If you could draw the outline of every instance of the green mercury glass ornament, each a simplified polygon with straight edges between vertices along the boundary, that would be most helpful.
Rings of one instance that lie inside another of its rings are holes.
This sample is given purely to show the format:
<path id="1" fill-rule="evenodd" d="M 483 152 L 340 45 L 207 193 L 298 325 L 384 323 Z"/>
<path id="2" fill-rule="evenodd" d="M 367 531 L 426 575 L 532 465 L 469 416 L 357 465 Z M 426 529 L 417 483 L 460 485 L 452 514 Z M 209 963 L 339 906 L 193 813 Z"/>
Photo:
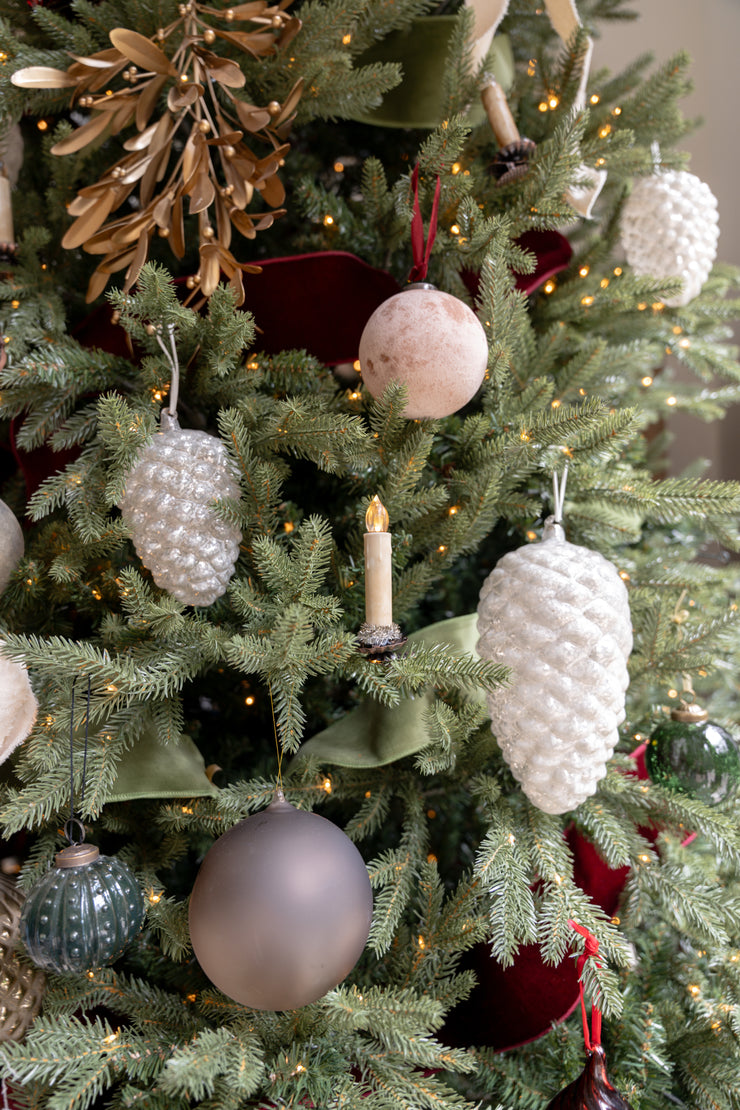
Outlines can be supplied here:
<path id="1" fill-rule="evenodd" d="M 671 710 L 671 719 L 660 723 L 653 732 L 646 748 L 645 761 L 650 780 L 673 791 L 689 794 L 711 806 L 721 803 L 733 792 L 740 780 L 740 757 L 735 740 L 724 728 L 709 721 L 707 711 L 694 703 Z"/>
<path id="2" fill-rule="evenodd" d="M 21 935 L 29 956 L 38 967 L 62 973 L 93 970 L 113 963 L 140 930 L 144 919 L 144 897 L 133 873 L 119 858 L 102 856 L 97 847 L 85 843 L 71 844 L 56 855 L 55 866 L 44 875 L 28 893 L 21 915 Z"/>

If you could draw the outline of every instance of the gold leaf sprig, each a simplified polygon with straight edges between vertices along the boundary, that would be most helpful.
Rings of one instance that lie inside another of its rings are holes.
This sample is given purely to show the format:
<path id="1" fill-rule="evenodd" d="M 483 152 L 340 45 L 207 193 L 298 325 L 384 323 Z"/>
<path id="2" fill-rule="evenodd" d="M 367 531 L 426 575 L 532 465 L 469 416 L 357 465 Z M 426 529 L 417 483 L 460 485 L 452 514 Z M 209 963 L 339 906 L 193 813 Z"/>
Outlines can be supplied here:
<path id="1" fill-rule="evenodd" d="M 286 140 L 302 90 L 302 80 L 297 81 L 283 102 L 273 101 L 262 107 L 245 102 L 233 93 L 246 83 L 240 65 L 212 50 L 220 41 L 254 58 L 266 57 L 285 47 L 300 29 L 301 20 L 284 12 L 292 0 L 280 0 L 276 6 L 260 0 L 220 9 L 190 0 L 179 5 L 179 17 L 150 38 L 125 27 L 110 31 L 111 47 L 88 57 L 74 56 L 66 72 L 42 65 L 18 70 L 11 80 L 21 88 L 72 88 L 72 105 L 89 112 L 89 119 L 51 149 L 57 155 L 71 154 L 134 125 L 137 132 L 122 144 L 127 153 L 93 184 L 80 189 L 68 211 L 75 219 L 62 240 L 63 247 L 103 256 L 91 278 L 87 293 L 88 302 L 101 295 L 111 275 L 125 269 L 124 291 L 131 289 L 148 257 L 153 233 L 167 239 L 176 258 L 185 255 L 184 211 L 198 216 L 200 268 L 187 282 L 192 298 L 209 298 L 224 272 L 241 305 L 244 299 L 242 272 L 259 272 L 259 267 L 237 262 L 230 249 L 233 228 L 250 240 L 284 214 L 285 191 L 277 173 L 289 148 Z M 255 195 L 272 210 L 247 213 Z M 128 212 L 108 220 L 130 198 Z M 166 111 L 151 123 L 166 94 Z M 266 148 L 258 153 L 252 148 L 258 141 Z M 179 132 L 185 140 L 177 146 L 174 139 Z M 169 55 L 164 44 L 174 46 Z"/>

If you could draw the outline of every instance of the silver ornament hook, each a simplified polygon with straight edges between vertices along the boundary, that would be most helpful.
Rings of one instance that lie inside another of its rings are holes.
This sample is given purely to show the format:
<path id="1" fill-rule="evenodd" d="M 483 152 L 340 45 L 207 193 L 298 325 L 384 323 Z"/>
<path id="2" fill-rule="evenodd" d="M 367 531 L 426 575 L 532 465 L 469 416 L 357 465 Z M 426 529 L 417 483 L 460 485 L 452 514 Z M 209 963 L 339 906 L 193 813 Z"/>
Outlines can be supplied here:
<path id="1" fill-rule="evenodd" d="M 167 348 L 160 335 L 156 333 L 156 339 L 170 366 L 171 374 L 171 381 L 169 399 L 169 404 L 166 410 L 172 418 L 177 416 L 177 405 L 179 394 L 179 363 L 176 346 L 174 325 L 170 322 L 167 326 L 171 348 Z"/>
<path id="2" fill-rule="evenodd" d="M 557 473 L 553 471 L 553 498 L 554 506 L 553 523 L 562 525 L 562 519 L 564 502 L 568 473 L 568 464 L 566 461 L 562 475 L 558 477 Z"/>

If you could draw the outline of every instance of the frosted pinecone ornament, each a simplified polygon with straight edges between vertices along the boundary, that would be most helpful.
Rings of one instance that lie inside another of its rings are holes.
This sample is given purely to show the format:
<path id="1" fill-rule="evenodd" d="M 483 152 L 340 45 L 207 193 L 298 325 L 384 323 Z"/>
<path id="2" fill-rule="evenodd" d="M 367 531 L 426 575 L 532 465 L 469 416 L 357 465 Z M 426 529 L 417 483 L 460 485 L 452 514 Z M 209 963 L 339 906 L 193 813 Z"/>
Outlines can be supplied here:
<path id="1" fill-rule="evenodd" d="M 225 446 L 220 439 L 202 431 L 180 428 L 176 415 L 163 410 L 160 430 L 142 450 L 127 478 L 124 495 L 119 505 L 138 554 L 158 585 L 184 604 L 208 606 L 223 594 L 234 572 L 241 536 L 239 529 L 215 514 L 214 504 L 221 499 L 239 497 L 239 490 Z"/>
<path id="2" fill-rule="evenodd" d="M 624 207 L 621 224 L 621 237 L 627 260 L 636 274 L 660 279 L 676 277 L 683 279 L 683 288 L 680 294 L 664 301 L 671 307 L 685 306 L 699 293 L 711 270 L 716 256 L 719 233 L 717 201 L 707 184 L 687 171 L 662 170 L 638 181 Z"/>
<path id="3" fill-rule="evenodd" d="M 511 685 L 487 695 L 492 730 L 510 768 L 530 801 L 546 813 L 557 814 L 572 810 L 595 792 L 618 739 L 617 730 L 625 715 L 625 692 L 629 682 L 626 663 L 632 646 L 632 629 L 626 588 L 615 567 L 599 553 L 566 541 L 563 526 L 550 517 L 545 525 L 542 541 L 505 554 L 483 584 L 478 609 L 479 655 L 511 667 Z"/>

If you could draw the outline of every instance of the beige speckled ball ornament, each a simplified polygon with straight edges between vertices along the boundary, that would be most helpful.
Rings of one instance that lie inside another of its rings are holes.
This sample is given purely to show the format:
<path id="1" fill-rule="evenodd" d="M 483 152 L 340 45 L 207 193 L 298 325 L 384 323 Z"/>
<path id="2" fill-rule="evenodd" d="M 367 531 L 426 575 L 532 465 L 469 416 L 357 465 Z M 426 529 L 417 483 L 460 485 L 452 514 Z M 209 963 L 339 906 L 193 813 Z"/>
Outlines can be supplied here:
<path id="1" fill-rule="evenodd" d="M 472 310 L 459 299 L 426 283 L 414 283 L 381 304 L 367 322 L 360 341 L 359 356 L 363 380 L 372 396 L 378 398 L 392 381 L 406 384 L 409 399 L 403 413 L 408 418 L 438 418 L 451 415 L 472 399 L 482 383 L 487 368 L 488 348 L 485 330 Z"/>

